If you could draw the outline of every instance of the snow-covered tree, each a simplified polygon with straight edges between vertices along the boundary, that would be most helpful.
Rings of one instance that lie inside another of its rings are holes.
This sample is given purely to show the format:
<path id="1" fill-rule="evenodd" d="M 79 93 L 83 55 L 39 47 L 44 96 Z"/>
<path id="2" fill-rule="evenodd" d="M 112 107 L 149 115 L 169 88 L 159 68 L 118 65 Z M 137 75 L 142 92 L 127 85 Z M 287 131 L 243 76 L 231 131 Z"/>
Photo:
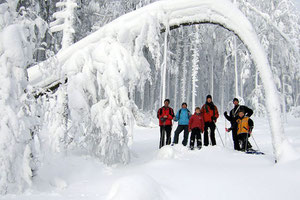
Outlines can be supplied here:
<path id="1" fill-rule="evenodd" d="M 74 38 L 75 30 L 74 26 L 75 20 L 75 11 L 77 7 L 77 5 L 76 0 L 64 0 L 64 1 L 56 3 L 57 8 L 61 10 L 55 12 L 53 16 L 56 20 L 50 23 L 50 29 L 53 33 L 61 31 L 63 32 L 62 41 L 62 49 L 64 49 L 68 47 L 72 44 L 74 43 Z"/>
<path id="2" fill-rule="evenodd" d="M 34 34 L 31 36 L 35 23 L 25 18 L 25 12 L 20 11 L 21 15 L 17 15 L 16 11 L 17 1 L 7 1 L 7 3 L 0 4 L 0 23 L 1 29 L 0 36 L 0 67 L 1 71 L 0 78 L 1 83 L 0 88 L 1 93 L 0 96 L 1 117 L 0 124 L 0 170 L 0 194 L 23 191 L 27 187 L 31 185 L 34 167 L 32 149 L 33 151 L 32 141 L 33 137 L 33 125 L 29 103 L 30 100 L 27 88 L 28 85 L 26 67 L 32 62 L 34 45 L 32 45 L 31 40 L 34 36 Z"/>
<path id="3" fill-rule="evenodd" d="M 195 39 L 193 45 L 192 52 L 193 50 L 192 69 L 192 110 L 195 110 L 196 106 L 196 98 L 197 94 L 196 90 L 198 86 L 197 85 L 198 77 L 197 79 L 198 74 L 199 56 L 198 45 L 199 47 L 200 41 L 199 30 L 197 26 L 196 28 L 195 35 Z"/>

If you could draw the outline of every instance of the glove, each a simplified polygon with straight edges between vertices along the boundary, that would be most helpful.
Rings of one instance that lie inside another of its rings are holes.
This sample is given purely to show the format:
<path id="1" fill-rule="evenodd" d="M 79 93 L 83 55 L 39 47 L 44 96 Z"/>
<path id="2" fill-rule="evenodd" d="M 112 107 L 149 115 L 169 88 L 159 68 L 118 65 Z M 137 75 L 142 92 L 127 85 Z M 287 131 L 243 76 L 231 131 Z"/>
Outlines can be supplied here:
<path id="1" fill-rule="evenodd" d="M 161 120 L 163 122 L 167 121 L 165 120 L 167 119 L 162 117 Z"/>
<path id="2" fill-rule="evenodd" d="M 229 128 L 225 128 L 225 131 L 229 133 L 232 129 L 232 128 L 227 129 Z"/>
<path id="3" fill-rule="evenodd" d="M 224 116 L 227 116 L 228 115 L 226 110 L 224 113 Z"/>
<path id="4" fill-rule="evenodd" d="M 250 127 L 249 131 L 249 135 L 251 135 L 253 128 Z"/>

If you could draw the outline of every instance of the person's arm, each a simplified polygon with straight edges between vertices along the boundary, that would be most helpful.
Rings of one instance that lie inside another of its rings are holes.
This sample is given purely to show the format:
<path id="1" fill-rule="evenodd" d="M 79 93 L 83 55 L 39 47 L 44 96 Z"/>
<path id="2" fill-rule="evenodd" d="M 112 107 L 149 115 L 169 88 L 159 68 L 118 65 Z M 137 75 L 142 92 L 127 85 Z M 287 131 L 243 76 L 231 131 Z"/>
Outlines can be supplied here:
<path id="1" fill-rule="evenodd" d="M 216 105 L 215 108 L 215 115 L 216 119 L 219 118 L 219 113 Z"/>
<path id="2" fill-rule="evenodd" d="M 203 113 L 204 115 L 205 111 L 204 108 L 205 110 L 204 106 L 204 104 L 201 108 L 200 113 Z"/>
<path id="3" fill-rule="evenodd" d="M 204 128 L 205 124 L 204 126 L 204 120 L 202 116 L 200 122 L 201 123 L 200 127 L 201 125 L 201 132 L 204 132 Z"/>
<path id="4" fill-rule="evenodd" d="M 167 115 L 167 119 L 172 120 L 173 120 L 174 116 L 174 112 L 172 108 L 168 108 L 171 110 L 169 110 L 169 114 Z M 170 111 L 171 111 L 171 112 L 170 113 Z"/>
<path id="5" fill-rule="evenodd" d="M 252 116 L 253 112 L 253 110 L 246 106 L 245 107 L 245 111 L 247 116 L 250 117 Z"/>
<path id="6" fill-rule="evenodd" d="M 159 120 L 161 117 L 160 113 L 161 107 L 159 110 L 158 108 L 157 117 Z"/>
<path id="7" fill-rule="evenodd" d="M 254 127 L 254 123 L 252 119 L 249 118 L 248 122 L 249 126 L 249 133 L 251 133 Z"/>
<path id="8" fill-rule="evenodd" d="M 191 131 L 191 126 L 193 122 L 193 115 L 189 120 L 189 129 L 188 127 L 189 131 Z"/>
<path id="9" fill-rule="evenodd" d="M 178 110 L 178 112 L 177 112 L 175 117 L 175 121 L 178 121 L 179 119 L 179 112 L 181 110 Z"/>
<path id="10" fill-rule="evenodd" d="M 238 126 L 237 120 L 233 120 L 235 121 L 232 121 L 232 128 L 231 126 L 232 129 L 230 130 L 235 129 L 237 130 Z"/>
<path id="11" fill-rule="evenodd" d="M 216 106 L 214 106 L 214 113 L 215 115 L 211 117 L 211 119 L 215 124 L 217 120 L 217 119 L 219 116 L 218 110 Z"/>
<path id="12" fill-rule="evenodd" d="M 226 110 L 224 113 L 224 117 L 229 121 L 233 120 L 232 119 L 228 114 Z"/>

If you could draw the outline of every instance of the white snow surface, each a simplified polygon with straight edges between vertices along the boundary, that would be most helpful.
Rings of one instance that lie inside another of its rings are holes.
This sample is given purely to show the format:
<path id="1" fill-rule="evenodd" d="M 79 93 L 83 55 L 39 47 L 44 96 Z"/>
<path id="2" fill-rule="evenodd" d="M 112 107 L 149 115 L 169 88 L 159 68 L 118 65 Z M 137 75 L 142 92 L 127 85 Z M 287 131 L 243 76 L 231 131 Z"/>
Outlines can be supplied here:
<path id="1" fill-rule="evenodd" d="M 93 157 L 74 155 L 48 158 L 48 161 L 43 163 L 38 176 L 34 178 L 32 189 L 28 190 L 23 194 L 2 196 L 2 199 L 9 200 L 118 200 L 167 200 L 197 199 L 214 200 L 228 199 L 235 200 L 248 200 L 265 199 L 280 200 L 284 199 L 295 200 L 300 200 L 300 159 L 281 163 L 274 165 L 274 156 L 272 152 L 271 135 L 268 128 L 267 118 L 254 118 L 255 126 L 253 133 L 259 147 L 267 155 L 250 155 L 232 150 L 231 135 L 224 137 L 224 119 L 220 119 L 217 124 L 218 128 L 227 147 L 223 147 L 216 132 L 217 146 L 204 147 L 200 150 L 191 151 L 181 145 L 171 146 L 166 146 L 158 151 L 159 137 L 159 128 L 134 127 L 134 142 L 131 150 L 132 156 L 132 162 L 127 165 L 117 165 L 110 167 L 105 166 Z M 299 119 L 289 118 L 288 123 L 285 127 L 289 141 L 299 155 L 300 149 Z M 256 148 L 255 143 L 250 139 L 251 144 Z M 174 126 L 172 132 L 172 137 L 176 127 Z M 181 142 L 183 133 L 179 136 Z"/>

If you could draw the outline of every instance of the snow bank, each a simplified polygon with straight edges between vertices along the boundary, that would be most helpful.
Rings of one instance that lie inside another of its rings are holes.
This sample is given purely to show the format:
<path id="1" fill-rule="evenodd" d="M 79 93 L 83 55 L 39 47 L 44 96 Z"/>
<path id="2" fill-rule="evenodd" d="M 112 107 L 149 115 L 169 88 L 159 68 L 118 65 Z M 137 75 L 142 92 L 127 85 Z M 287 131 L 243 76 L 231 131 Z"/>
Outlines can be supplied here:
<path id="1" fill-rule="evenodd" d="M 156 159 L 162 159 L 160 160 L 169 159 L 175 159 L 183 156 L 188 150 L 188 148 L 182 145 L 178 144 L 179 145 L 172 146 L 168 145 L 164 146 L 160 149 L 159 150 L 157 154 Z"/>
<path id="2" fill-rule="evenodd" d="M 65 189 L 67 188 L 67 184 L 66 181 L 58 177 L 54 177 L 54 178 L 50 180 L 50 184 L 54 187 L 58 188 L 59 189 Z"/>
<path id="3" fill-rule="evenodd" d="M 145 175 L 133 175 L 121 178 L 115 182 L 111 189 L 109 194 L 107 200 L 130 200 L 161 200 L 165 199 L 164 194 L 160 186 L 154 179 L 149 176 Z"/>
<path id="4" fill-rule="evenodd" d="M 288 140 L 285 140 L 283 143 L 279 153 L 280 153 L 280 162 L 284 163 L 300 159 L 300 157 L 299 152 L 298 152 L 293 148 L 292 147 Z"/>

